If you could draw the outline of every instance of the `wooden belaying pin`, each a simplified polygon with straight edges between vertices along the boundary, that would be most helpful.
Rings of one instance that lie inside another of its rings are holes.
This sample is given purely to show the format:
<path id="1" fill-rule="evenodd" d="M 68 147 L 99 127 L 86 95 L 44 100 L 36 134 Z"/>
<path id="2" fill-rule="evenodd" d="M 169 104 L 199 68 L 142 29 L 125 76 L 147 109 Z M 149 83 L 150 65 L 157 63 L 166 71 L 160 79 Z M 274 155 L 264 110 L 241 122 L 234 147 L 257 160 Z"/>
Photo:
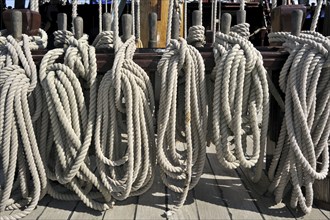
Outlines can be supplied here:
<path id="1" fill-rule="evenodd" d="M 180 35 L 180 20 L 179 15 L 176 11 L 173 13 L 172 22 L 172 27 L 171 38 L 173 39 L 177 39 L 175 40 L 179 39 Z"/>
<path id="2" fill-rule="evenodd" d="M 110 13 L 104 13 L 102 17 L 102 21 L 103 31 L 111 31 L 111 26 L 112 18 Z"/>
<path id="3" fill-rule="evenodd" d="M 303 11 L 301 10 L 295 10 L 292 12 L 291 25 L 291 34 L 295 36 L 299 36 L 301 31 L 303 16 Z"/>
<path id="4" fill-rule="evenodd" d="M 246 23 L 246 11 L 244 10 L 238 10 L 236 13 L 237 24 L 241 24 Z"/>
<path id="5" fill-rule="evenodd" d="M 122 24 L 123 40 L 124 42 L 129 39 L 132 35 L 132 29 L 133 19 L 131 14 L 126 14 L 122 15 Z"/>
<path id="6" fill-rule="evenodd" d="M 77 16 L 74 20 L 74 29 L 75 31 L 74 35 L 77 40 L 79 40 L 83 35 L 83 19 L 79 16 Z"/>
<path id="7" fill-rule="evenodd" d="M 9 31 L 12 33 L 10 33 L 16 40 L 20 41 L 22 38 L 22 23 L 23 25 L 22 18 L 22 12 L 18 10 L 12 10 L 11 13 L 11 27 Z"/>
<path id="8" fill-rule="evenodd" d="M 202 24 L 202 12 L 198 10 L 194 10 L 192 13 L 192 26 L 201 26 Z M 198 47 L 203 47 L 203 43 L 201 42 L 195 42 L 193 46 Z"/>
<path id="9" fill-rule="evenodd" d="M 151 48 L 156 48 L 157 46 L 157 13 L 153 12 L 149 14 L 149 38 L 148 47 Z"/>
<path id="10" fill-rule="evenodd" d="M 232 17 L 231 16 L 229 13 L 225 13 L 222 15 L 221 22 L 221 32 L 225 34 L 229 34 L 230 30 Z"/>
<path id="11" fill-rule="evenodd" d="M 57 16 L 57 20 L 58 30 L 61 30 L 66 31 L 67 29 L 67 15 L 64 13 L 59 13 Z"/>

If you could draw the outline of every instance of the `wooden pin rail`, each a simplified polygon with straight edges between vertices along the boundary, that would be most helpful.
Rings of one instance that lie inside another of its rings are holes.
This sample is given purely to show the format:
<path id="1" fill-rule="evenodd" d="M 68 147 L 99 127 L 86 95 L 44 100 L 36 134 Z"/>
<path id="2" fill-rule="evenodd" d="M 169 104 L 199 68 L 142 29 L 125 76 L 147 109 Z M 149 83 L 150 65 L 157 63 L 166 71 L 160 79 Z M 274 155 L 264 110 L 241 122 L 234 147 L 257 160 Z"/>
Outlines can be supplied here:
<path id="1" fill-rule="evenodd" d="M 269 71 L 280 71 L 289 54 L 280 47 L 256 47 L 262 53 L 265 68 Z M 157 69 L 157 65 L 165 49 L 137 49 L 134 55 L 134 61 L 145 70 L 149 73 L 155 72 Z M 99 73 L 104 73 L 112 68 L 114 57 L 113 50 L 98 50 L 96 55 L 98 70 Z M 212 48 L 201 48 L 199 49 L 204 59 L 206 71 L 207 73 L 212 71 L 214 66 L 214 57 L 213 53 Z M 40 64 L 43 57 L 47 51 L 45 50 L 41 50 L 37 51 L 33 51 L 33 58 L 37 65 Z"/>

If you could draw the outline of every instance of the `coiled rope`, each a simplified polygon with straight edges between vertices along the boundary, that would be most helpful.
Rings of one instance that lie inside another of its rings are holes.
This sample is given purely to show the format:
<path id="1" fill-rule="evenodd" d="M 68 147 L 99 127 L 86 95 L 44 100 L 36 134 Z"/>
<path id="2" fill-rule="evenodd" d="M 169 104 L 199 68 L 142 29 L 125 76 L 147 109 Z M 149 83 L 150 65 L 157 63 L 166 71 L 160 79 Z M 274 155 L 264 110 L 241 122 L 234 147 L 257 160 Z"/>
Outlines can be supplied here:
<path id="1" fill-rule="evenodd" d="M 172 210 L 166 213 L 169 217 L 173 212 L 184 204 L 189 190 L 193 188 L 198 182 L 203 170 L 206 156 L 206 136 L 207 120 L 205 74 L 205 68 L 203 59 L 198 50 L 188 44 L 184 39 L 180 38 L 179 40 L 172 39 L 161 59 L 157 68 L 157 74 L 159 74 L 161 79 L 160 104 L 158 116 L 157 159 L 160 167 L 162 180 L 169 189 L 180 194 L 180 197 Z M 176 142 L 176 135 L 180 135 L 178 131 L 181 131 L 180 126 L 181 122 L 183 125 L 184 140 L 183 149 L 180 149 L 180 144 Z M 179 122 L 180 115 L 183 115 L 184 120 Z M 169 18 L 172 13 L 170 8 L 169 13 Z M 184 86 L 179 86 L 181 80 Z M 169 5 L 174 5 L 172 0 Z M 182 100 L 178 100 L 181 96 Z"/>
<path id="2" fill-rule="evenodd" d="M 45 195 L 47 188 L 47 183 L 45 170 L 39 152 L 35 130 L 36 121 L 41 117 L 42 105 L 40 90 L 37 79 L 37 70 L 32 58 L 30 46 L 33 48 L 40 44 L 35 43 L 31 44 L 30 39 L 27 35 L 23 35 L 23 40 L 19 43 L 11 36 L 6 37 L 6 50 L 1 50 L 6 52 L 5 63 L 1 65 L 0 74 L 0 153 L 1 157 L 0 172 L 0 219 L 18 219 L 24 217 L 34 210 L 39 200 Z M 3 212 L 7 210 L 15 210 L 22 209 L 9 215 Z"/>
<path id="3" fill-rule="evenodd" d="M 281 71 L 279 84 L 281 89 L 285 94 L 285 114 L 276 148 L 269 172 L 269 177 L 272 181 L 268 191 L 275 192 L 275 199 L 277 203 L 283 199 L 284 189 L 290 181 L 293 187 L 290 203 L 292 207 L 297 207 L 298 203 L 304 213 L 308 213 L 312 210 L 313 196 L 313 190 L 312 186 L 315 179 L 324 179 L 327 175 L 329 167 L 329 152 L 328 143 L 330 131 L 330 61 L 329 57 L 330 39 L 319 34 L 318 32 L 304 32 L 297 36 L 282 32 L 269 34 L 269 38 L 270 42 L 284 42 L 283 46 L 290 54 Z M 318 162 L 322 162 L 319 168 Z"/>
<path id="4" fill-rule="evenodd" d="M 66 50 L 62 49 L 55 49 L 47 52 L 41 63 L 39 76 L 45 96 L 45 102 L 47 103 L 48 111 L 45 110 L 43 116 L 46 122 L 41 124 L 41 131 L 44 132 L 40 139 L 43 147 L 42 152 L 42 158 L 46 168 L 47 176 L 49 180 L 48 192 L 52 197 L 62 200 L 80 200 L 85 203 L 88 207 L 101 211 L 109 209 L 109 203 L 111 198 L 110 194 L 102 184 L 95 172 L 95 163 L 89 151 L 92 142 L 96 113 L 97 83 L 96 78 L 97 72 L 95 48 L 87 45 L 86 35 L 78 40 L 72 37 L 69 40 L 69 46 Z M 89 98 L 86 100 L 82 86 L 80 81 L 85 82 L 85 86 L 89 89 Z M 56 63 L 58 57 L 64 55 L 64 64 Z"/>
<path id="5" fill-rule="evenodd" d="M 135 37 L 131 36 L 125 43 L 122 43 L 119 37 L 118 17 L 118 2 L 114 1 L 113 5 L 114 15 L 114 36 L 115 58 L 113 68 L 104 75 L 99 87 L 97 107 L 97 115 L 95 133 L 95 145 L 98 169 L 102 182 L 114 198 L 118 200 L 123 200 L 130 196 L 134 196 L 139 195 L 147 191 L 151 186 L 153 182 L 155 165 L 154 120 L 154 100 L 151 82 L 143 69 L 133 62 L 133 56 L 136 48 L 135 43 Z M 123 136 L 127 132 L 126 138 Z"/>
<path id="6" fill-rule="evenodd" d="M 240 34 L 233 32 L 226 34 L 218 32 L 213 47 L 216 65 L 214 69 L 215 79 L 213 102 L 213 127 L 214 141 L 217 151 L 217 156 L 221 164 L 227 168 L 234 169 L 241 165 L 247 168 L 251 168 L 257 164 L 256 173 L 252 180 L 256 182 L 260 180 L 262 169 L 263 157 L 265 149 L 268 125 L 269 109 L 269 99 L 267 77 L 267 73 L 263 65 L 263 60 L 261 55 L 245 37 L 248 34 Z M 247 137 L 252 134 L 253 146 L 252 156 L 247 157 L 246 153 Z"/>

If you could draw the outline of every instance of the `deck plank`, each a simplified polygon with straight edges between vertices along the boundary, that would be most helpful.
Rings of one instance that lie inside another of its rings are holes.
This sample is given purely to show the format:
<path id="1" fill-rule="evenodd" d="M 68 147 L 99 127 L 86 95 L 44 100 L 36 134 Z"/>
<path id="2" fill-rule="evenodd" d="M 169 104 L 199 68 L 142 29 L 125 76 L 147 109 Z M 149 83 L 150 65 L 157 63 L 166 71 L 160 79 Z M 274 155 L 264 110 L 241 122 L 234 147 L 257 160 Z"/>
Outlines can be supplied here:
<path id="1" fill-rule="evenodd" d="M 135 219 L 136 210 L 138 197 L 131 197 L 123 201 L 116 201 L 114 206 L 113 208 L 106 211 L 103 217 L 104 220 L 118 220 L 127 219 L 127 220 L 131 219 Z"/>
<path id="2" fill-rule="evenodd" d="M 326 217 L 326 218 L 330 220 L 330 211 L 329 210 L 321 209 L 321 211 Z"/>
<path id="3" fill-rule="evenodd" d="M 161 180 L 158 169 L 156 169 L 155 180 L 154 178 L 154 183 L 150 189 L 144 194 L 140 196 L 139 195 L 137 209 L 135 218 L 138 219 L 164 219 L 164 213 L 166 210 L 166 200 L 165 187 Z"/>
<path id="4" fill-rule="evenodd" d="M 47 195 L 40 201 L 39 202 L 37 206 L 32 213 L 25 217 L 24 219 L 38 219 L 46 209 L 49 203 L 51 202 L 52 198 L 51 196 Z"/>
<path id="5" fill-rule="evenodd" d="M 103 219 L 104 212 L 97 211 L 92 209 L 88 207 L 82 202 L 80 201 L 75 209 L 75 210 L 72 215 L 70 219 L 73 220 L 81 220 L 98 219 Z"/>
<path id="6" fill-rule="evenodd" d="M 194 220 L 199 219 L 198 211 L 197 210 L 197 206 L 194 198 L 193 191 L 194 190 L 190 190 L 188 193 L 186 200 L 184 204 L 180 209 L 176 210 L 174 214 L 168 218 L 171 220 L 183 219 L 187 219 L 185 220 L 193 219 Z M 174 204 L 176 204 L 177 199 L 176 199 L 179 194 L 176 193 L 168 189 L 168 209 L 171 210 L 174 206 Z"/>
<path id="7" fill-rule="evenodd" d="M 288 208 L 284 203 L 275 204 L 275 201 L 273 197 L 267 196 L 265 195 L 267 191 L 267 187 L 269 183 L 268 179 L 264 174 L 261 179 L 258 183 L 253 183 L 250 179 L 248 170 L 243 168 L 238 168 L 237 171 L 246 187 L 250 189 L 250 194 L 255 200 L 256 198 L 256 203 L 261 213 L 265 220 L 272 219 L 284 218 L 287 219 L 295 219 L 295 218 Z"/>
<path id="8" fill-rule="evenodd" d="M 288 207 L 291 211 L 292 213 L 296 218 L 296 219 L 313 220 L 328 220 L 329 218 L 319 209 L 315 206 L 313 206 L 312 212 L 306 215 L 302 212 L 300 208 L 298 207 L 295 209 Z M 289 201 L 286 201 L 287 204 L 289 204 Z"/>
<path id="9" fill-rule="evenodd" d="M 214 174 L 213 174 L 208 160 L 206 160 L 204 172 L 198 184 L 194 189 L 196 202 L 200 219 L 230 219 L 230 216 L 228 212 L 228 209 L 223 199 L 223 197 L 216 181 Z"/>
<path id="10" fill-rule="evenodd" d="M 75 209 L 75 206 L 76 208 L 78 202 L 76 201 L 62 201 L 54 199 L 49 202 L 47 207 L 41 215 L 40 215 L 38 219 L 46 219 L 44 220 L 53 219 L 69 219 L 69 218 Z"/>
<path id="11" fill-rule="evenodd" d="M 234 170 L 226 169 L 219 163 L 217 159 L 215 146 L 211 145 L 208 149 L 208 153 L 207 156 L 209 160 L 217 182 L 222 191 L 224 199 L 228 205 L 228 209 L 230 213 L 231 219 L 263 219 L 258 209 L 255 204 L 255 199 L 251 198 L 248 191 L 244 186 L 242 182 L 237 174 Z"/>

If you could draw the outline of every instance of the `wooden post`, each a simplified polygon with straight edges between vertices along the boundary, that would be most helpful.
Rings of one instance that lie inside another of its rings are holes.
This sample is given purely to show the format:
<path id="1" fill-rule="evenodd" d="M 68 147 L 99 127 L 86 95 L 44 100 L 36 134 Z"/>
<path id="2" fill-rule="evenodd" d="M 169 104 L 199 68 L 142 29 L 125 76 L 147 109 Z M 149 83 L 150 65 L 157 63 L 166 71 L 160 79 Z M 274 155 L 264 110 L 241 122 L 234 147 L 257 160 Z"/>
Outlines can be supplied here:
<path id="1" fill-rule="evenodd" d="M 79 16 L 77 16 L 74 20 L 74 28 L 75 32 L 74 34 L 75 38 L 79 40 L 83 35 L 83 19 Z"/>
<path id="2" fill-rule="evenodd" d="M 12 10 L 11 13 L 11 30 L 9 30 L 11 35 L 17 40 L 21 40 L 22 38 L 22 12 L 18 10 Z"/>
<path id="3" fill-rule="evenodd" d="M 102 21 L 103 31 L 111 31 L 111 28 L 112 18 L 110 13 L 104 13 L 102 17 Z"/>
<path id="4" fill-rule="evenodd" d="M 157 13 L 154 12 L 149 14 L 149 38 L 148 47 L 151 48 L 156 48 L 157 46 Z"/>
<path id="5" fill-rule="evenodd" d="M 291 34 L 295 36 L 299 36 L 301 31 L 302 22 L 303 18 L 303 11 L 301 10 L 295 10 L 292 12 L 291 25 Z"/>
<path id="6" fill-rule="evenodd" d="M 221 32 L 225 34 L 229 34 L 230 30 L 232 17 L 231 16 L 229 13 L 224 13 L 222 16 L 221 21 L 222 19 L 221 28 Z"/>
<path id="7" fill-rule="evenodd" d="M 122 17 L 122 26 L 123 36 L 123 40 L 124 42 L 129 39 L 132 35 L 132 26 L 133 20 L 132 15 L 128 14 L 124 14 Z"/>
<path id="8" fill-rule="evenodd" d="M 61 30 L 66 31 L 67 29 L 67 15 L 64 13 L 59 13 L 57 16 L 57 20 L 58 30 Z"/>
<path id="9" fill-rule="evenodd" d="M 197 10 L 195 10 L 194 12 L 193 10 L 192 17 L 192 26 L 202 25 L 202 15 L 201 11 Z M 203 47 L 203 43 L 201 42 L 195 42 L 193 46 L 198 47 Z"/>
<path id="10" fill-rule="evenodd" d="M 179 14 L 176 12 L 173 13 L 172 24 L 172 29 L 171 38 L 174 39 L 179 39 L 180 35 L 180 21 Z"/>
<path id="11" fill-rule="evenodd" d="M 244 10 L 239 10 L 236 12 L 237 24 L 239 24 L 246 23 L 246 11 Z"/>

